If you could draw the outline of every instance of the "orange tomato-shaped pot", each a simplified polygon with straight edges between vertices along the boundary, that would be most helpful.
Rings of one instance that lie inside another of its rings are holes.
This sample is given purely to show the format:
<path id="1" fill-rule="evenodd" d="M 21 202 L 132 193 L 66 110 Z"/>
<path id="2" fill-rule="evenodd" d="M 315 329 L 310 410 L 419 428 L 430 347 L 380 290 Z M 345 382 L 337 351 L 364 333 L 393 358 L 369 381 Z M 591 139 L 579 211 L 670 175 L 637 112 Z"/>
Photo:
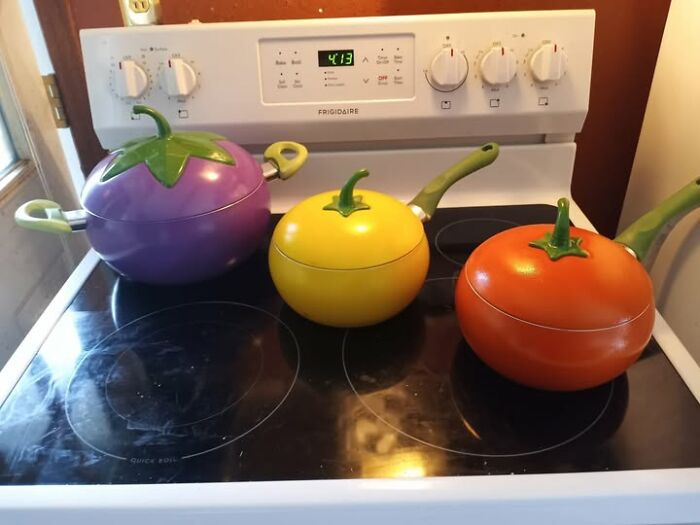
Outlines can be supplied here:
<path id="1" fill-rule="evenodd" d="M 586 389 L 609 381 L 622 373 L 637 360 L 651 337 L 654 321 L 655 309 L 652 283 L 640 260 L 655 254 L 669 225 L 700 204 L 700 178 L 687 186 L 637 221 L 613 241 L 590 231 L 568 226 L 568 200 L 560 198 L 557 225 L 530 225 L 510 229 L 488 239 L 473 252 L 459 275 L 455 295 L 456 310 L 463 334 L 473 350 L 487 365 L 511 380 L 535 388 L 562 391 Z"/>

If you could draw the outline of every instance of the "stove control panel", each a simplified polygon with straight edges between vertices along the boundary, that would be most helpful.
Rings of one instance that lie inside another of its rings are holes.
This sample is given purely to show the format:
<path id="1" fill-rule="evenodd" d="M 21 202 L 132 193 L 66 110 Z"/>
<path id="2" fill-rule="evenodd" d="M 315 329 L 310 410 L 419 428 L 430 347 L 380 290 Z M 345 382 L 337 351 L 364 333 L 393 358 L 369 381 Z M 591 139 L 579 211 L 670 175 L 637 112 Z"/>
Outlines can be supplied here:
<path id="1" fill-rule="evenodd" d="M 386 17 L 169 25 L 85 30 L 80 33 L 94 127 L 103 146 L 111 149 L 138 135 L 153 131 L 151 121 L 130 114 L 135 103 L 152 105 L 166 115 L 175 129 L 213 131 L 246 145 L 260 145 L 284 138 L 309 143 L 355 144 L 381 140 L 384 144 L 459 142 L 518 137 L 516 141 L 568 140 L 581 129 L 588 109 L 595 15 L 593 10 L 570 10 L 499 13 L 475 13 Z"/>
<path id="2" fill-rule="evenodd" d="M 377 35 L 365 37 L 326 38 L 271 39 L 261 41 L 259 47 L 263 103 L 325 102 L 343 100 L 405 100 L 414 97 L 414 36 L 410 35 Z"/>

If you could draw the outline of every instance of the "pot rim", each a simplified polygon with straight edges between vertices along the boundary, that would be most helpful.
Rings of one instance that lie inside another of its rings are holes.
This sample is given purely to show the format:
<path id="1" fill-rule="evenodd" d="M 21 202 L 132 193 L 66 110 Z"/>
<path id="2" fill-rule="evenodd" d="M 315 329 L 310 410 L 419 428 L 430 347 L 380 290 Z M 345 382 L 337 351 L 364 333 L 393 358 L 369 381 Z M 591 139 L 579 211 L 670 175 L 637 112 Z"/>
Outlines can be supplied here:
<path id="1" fill-rule="evenodd" d="M 232 202 L 226 204 L 218 208 L 197 214 L 184 216 L 175 218 L 155 220 L 126 220 L 110 218 L 94 213 L 84 206 L 81 198 L 81 210 L 91 216 L 105 221 L 128 224 L 162 224 L 180 222 L 186 220 L 194 219 L 223 211 L 242 202 L 251 197 L 267 182 L 262 177 L 258 184 L 254 189 L 244 196 Z"/>
<path id="2" fill-rule="evenodd" d="M 635 322 L 647 313 L 649 309 L 653 305 L 647 304 L 645 308 L 634 317 L 620 323 L 604 327 L 596 328 L 566 328 L 539 324 L 516 316 L 500 308 L 484 298 L 474 287 L 465 272 L 463 276 L 471 290 L 482 302 L 498 312 L 516 321 L 536 327 L 548 330 L 575 333 L 582 333 L 599 332 L 609 330 L 615 330 Z"/>
<path id="3" fill-rule="evenodd" d="M 276 250 L 281 256 L 290 261 L 310 269 L 334 272 L 349 272 L 372 269 L 376 268 L 380 268 L 399 261 L 407 257 L 416 252 L 423 242 L 428 242 L 424 232 L 422 237 L 414 247 L 410 250 L 402 255 L 382 263 L 369 266 L 345 268 L 331 268 L 320 266 L 311 265 L 309 264 L 291 257 L 279 248 L 277 244 L 273 242 L 270 244 L 270 248 Z"/>

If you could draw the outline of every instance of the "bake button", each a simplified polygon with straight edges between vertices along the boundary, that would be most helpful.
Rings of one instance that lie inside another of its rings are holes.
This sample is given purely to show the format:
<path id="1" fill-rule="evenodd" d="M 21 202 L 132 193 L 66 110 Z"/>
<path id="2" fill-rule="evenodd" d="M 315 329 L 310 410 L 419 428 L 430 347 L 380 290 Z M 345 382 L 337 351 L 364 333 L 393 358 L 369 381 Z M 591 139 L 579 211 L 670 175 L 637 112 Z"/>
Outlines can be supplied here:
<path id="1" fill-rule="evenodd" d="M 539 97 L 538 101 L 538 105 L 541 106 L 548 106 L 549 104 L 548 97 Z"/>
<path id="2" fill-rule="evenodd" d="M 184 109 L 179 109 L 178 112 L 178 117 L 181 119 L 187 119 L 189 116 L 188 110 Z"/>
<path id="3" fill-rule="evenodd" d="M 500 99 L 490 99 L 489 102 L 489 106 L 492 108 L 496 108 L 500 107 Z"/>
<path id="4" fill-rule="evenodd" d="M 442 101 L 441 102 L 441 109 L 447 110 L 451 109 L 451 101 L 449 100 L 444 100 Z"/>

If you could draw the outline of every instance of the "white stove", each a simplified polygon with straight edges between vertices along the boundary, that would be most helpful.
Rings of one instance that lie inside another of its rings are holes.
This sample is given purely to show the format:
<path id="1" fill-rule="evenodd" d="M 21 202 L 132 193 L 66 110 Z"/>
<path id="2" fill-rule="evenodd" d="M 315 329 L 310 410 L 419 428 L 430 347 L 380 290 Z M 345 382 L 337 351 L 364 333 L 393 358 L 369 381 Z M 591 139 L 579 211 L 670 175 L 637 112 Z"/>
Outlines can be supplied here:
<path id="1" fill-rule="evenodd" d="M 650 354 L 601 395 L 602 411 L 571 435 L 533 452 L 503 453 L 496 435 L 495 453 L 461 443 L 436 448 L 397 423 L 396 453 L 378 452 L 368 460 L 357 441 L 359 422 L 389 436 L 388 430 L 364 411 L 376 396 L 400 387 L 405 378 L 378 391 L 364 392 L 353 384 L 352 368 L 346 360 L 346 334 L 307 332 L 281 306 L 272 315 L 300 341 L 291 359 L 289 389 L 262 423 L 233 438 L 223 435 L 222 455 L 196 461 L 184 457 L 107 453 L 97 437 L 71 423 L 58 445 L 18 446 L 63 431 L 52 410 L 71 415 L 69 400 L 81 370 L 102 352 L 102 342 L 145 318 L 182 306 L 171 292 L 141 288 L 116 278 L 90 251 L 0 374 L 0 513 L 9 524 L 34 523 L 44 518 L 56 523 L 232 523 L 340 523 L 401 521 L 405 523 L 519 522 L 524 523 L 700 523 L 700 458 L 682 436 L 699 434 L 700 369 L 658 313 Z M 408 201 L 425 182 L 484 141 L 494 140 L 503 145 L 497 162 L 454 186 L 443 198 L 432 237 L 440 254 L 439 235 L 454 224 L 475 220 L 458 210 L 469 208 L 505 224 L 512 220 L 506 207 L 547 215 L 545 207 L 570 194 L 576 134 L 583 127 L 588 106 L 594 25 L 594 11 L 534 12 L 208 24 L 88 30 L 81 33 L 93 120 L 98 137 L 107 149 L 151 131 L 148 121 L 135 120 L 129 109 L 136 102 L 158 107 L 177 129 L 213 130 L 257 151 L 275 140 L 292 139 L 309 145 L 310 159 L 296 178 L 271 186 L 274 212 L 281 213 L 306 196 L 340 186 L 353 171 L 364 166 L 373 174 L 367 186 Z M 303 345 L 337 337 L 342 341 L 342 377 L 327 378 Z M 654 422 L 648 420 L 667 405 L 636 411 L 650 397 L 662 398 L 668 386 L 667 398 L 684 416 Z M 54 377 L 50 405 L 44 392 L 32 406 L 29 384 L 41 384 L 37 363 L 44 363 Z M 292 423 L 318 401 L 318 421 L 342 413 L 334 424 L 309 423 L 305 434 Z M 438 260 L 428 282 L 450 281 L 454 268 Z M 251 471 L 243 459 L 256 454 L 255 441 L 273 443 Z M 577 226 L 594 229 L 574 202 L 570 217 Z M 46 406 L 46 411 L 31 413 L 34 425 L 17 421 L 17 411 Z M 208 289 L 181 292 L 210 300 L 222 298 Z M 674 433 L 634 439 L 644 432 L 664 426 Z M 275 464 L 275 448 L 283 449 L 291 442 L 283 467 Z M 314 392 L 319 374 L 338 387 Z M 633 456 L 656 447 L 664 450 L 651 459 Z M 110 438 L 107 445 L 123 450 L 125 438 Z M 669 379 L 660 385 L 649 381 L 658 372 L 648 364 Z M 118 432 L 96 417 L 91 424 Z M 137 311 L 128 322 L 119 321 L 125 312 Z M 72 458 L 68 464 L 56 458 L 69 451 Z M 535 458 L 510 463 L 515 455 Z M 598 428 L 611 412 L 605 432 Z M 544 449 L 555 454 L 537 458 Z M 332 440 L 332 454 L 323 448 Z"/>

